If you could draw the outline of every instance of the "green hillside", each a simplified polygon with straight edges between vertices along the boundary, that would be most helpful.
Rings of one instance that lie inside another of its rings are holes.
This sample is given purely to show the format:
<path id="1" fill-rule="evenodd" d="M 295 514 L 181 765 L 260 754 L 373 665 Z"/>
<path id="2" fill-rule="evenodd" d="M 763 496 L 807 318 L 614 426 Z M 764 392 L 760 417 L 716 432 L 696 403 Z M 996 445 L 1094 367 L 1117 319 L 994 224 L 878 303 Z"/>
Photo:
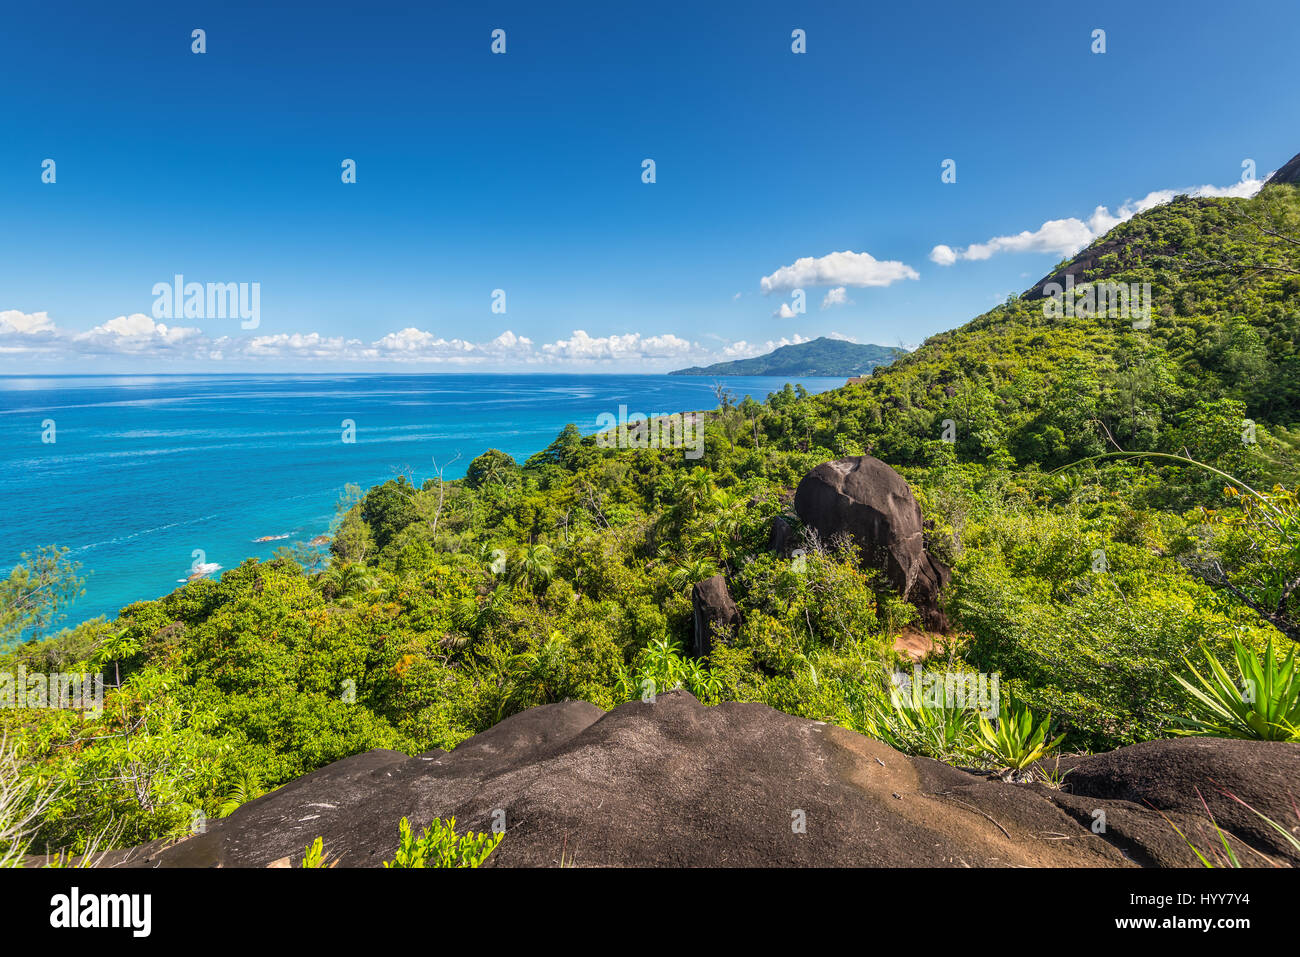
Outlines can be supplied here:
<path id="1" fill-rule="evenodd" d="M 720 376 L 785 376 L 796 377 L 869 375 L 877 367 L 888 364 L 907 352 L 902 348 L 856 343 L 821 336 L 813 341 L 781 347 L 764 356 L 718 363 L 703 367 L 694 367 L 669 373 L 675 375 Z"/>
<path id="2" fill-rule="evenodd" d="M 868 451 L 892 462 L 922 464 L 933 459 L 944 418 L 957 423 L 956 458 L 973 461 L 1008 456 L 1016 463 L 1055 466 L 1111 447 L 1106 431 L 1124 448 L 1215 454 L 1219 444 L 1237 442 L 1240 424 L 1215 436 L 1189 434 L 1194 417 L 1214 414 L 1292 428 L 1300 418 L 1300 272 L 1297 263 L 1300 217 L 1295 186 L 1268 186 L 1253 200 L 1181 198 L 1123 223 L 1069 263 L 1062 263 L 1048 279 L 1074 272 L 1076 283 L 1150 283 L 1153 309 L 1149 328 L 1137 330 L 1128 319 L 1045 317 L 1041 284 L 955 330 L 937 335 L 869 382 L 826 395 L 812 403 L 824 417 L 823 431 L 810 440 L 834 449 L 836 433 L 865 438 Z"/>
<path id="3" fill-rule="evenodd" d="M 895 706 L 890 697 L 895 637 L 916 623 L 916 610 L 836 543 L 802 539 L 808 554 L 791 560 L 769 549 L 773 517 L 789 514 L 788 493 L 811 468 L 828 459 L 868 452 L 901 469 L 927 517 L 927 546 L 954 568 L 943 598 L 954 628 L 927 669 L 1000 675 L 1003 696 L 1052 726 L 1071 750 L 1100 750 L 1197 729 L 1198 703 L 1177 680 L 1211 658 L 1235 670 L 1233 640 L 1256 659 L 1300 638 L 1300 508 L 1295 495 L 1300 402 L 1300 189 L 1279 184 L 1250 200 L 1182 198 L 1133 218 L 1051 273 L 1087 286 L 1102 281 L 1151 284 L 1150 325 L 1119 317 L 1049 315 L 1040 285 L 883 367 L 865 382 L 815 396 L 789 386 L 765 399 L 730 396 L 710 415 L 702 459 L 687 459 L 679 449 L 602 449 L 571 425 L 544 451 L 521 464 L 492 449 L 475 459 L 465 480 L 443 484 L 436 476 L 393 480 L 344 499 L 329 551 L 303 546 L 124 608 L 119 616 L 17 646 L 3 663 L 36 671 L 100 670 L 112 679 L 102 716 L 0 707 L 0 729 L 18 749 L 14 777 L 60 788 L 39 820 L 38 845 L 80 847 L 97 834 L 122 845 L 186 832 L 196 810 L 212 816 L 327 763 L 370 748 L 445 749 L 525 708 L 569 698 L 610 706 L 682 684 L 707 704 L 750 700 L 873 735 L 907 752 L 1000 771 L 1009 759 L 991 749 L 970 712 Z M 6 583 L 0 644 L 41 623 L 48 601 L 76 571 L 49 555 L 45 564 Z M 722 572 L 743 619 L 704 659 L 687 656 L 693 583 Z M 1296 738 L 1297 715 L 1237 733 Z M 1119 450 L 1166 455 L 1095 458 Z"/>

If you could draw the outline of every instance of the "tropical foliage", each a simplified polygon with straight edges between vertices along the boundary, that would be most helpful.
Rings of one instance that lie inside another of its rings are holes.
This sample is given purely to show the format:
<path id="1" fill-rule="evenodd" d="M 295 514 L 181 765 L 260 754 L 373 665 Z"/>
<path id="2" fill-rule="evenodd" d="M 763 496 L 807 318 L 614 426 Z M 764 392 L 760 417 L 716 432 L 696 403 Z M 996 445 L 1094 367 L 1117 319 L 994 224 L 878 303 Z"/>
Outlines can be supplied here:
<path id="1" fill-rule="evenodd" d="M 1051 317 L 1033 290 L 931 340 L 863 382 L 814 396 L 791 385 L 762 399 L 720 394 L 699 460 L 672 449 L 602 449 L 572 425 L 522 465 L 494 449 L 470 459 L 464 479 L 443 479 L 452 463 L 344 495 L 327 553 L 302 546 L 123 608 L 117 617 L 56 630 L 80 584 L 64 553 L 49 549 L 27 559 L 0 588 L 0 673 L 88 672 L 106 677 L 102 710 L 0 708 L 16 767 L 0 827 L 9 848 L 80 850 L 113 827 L 117 844 L 188 833 L 197 812 L 210 817 L 330 762 L 375 747 L 417 753 L 456 744 L 526 707 L 577 698 L 607 708 L 682 686 L 708 704 L 751 702 L 864 731 L 908 751 L 990 767 L 1025 768 L 1054 747 L 1099 750 L 1185 731 L 1279 735 L 1294 724 L 1294 667 L 1270 643 L 1294 640 L 1300 573 L 1296 496 L 1300 439 L 1300 246 L 1275 237 L 1300 235 L 1300 190 L 1268 186 L 1254 200 L 1181 198 L 1124 222 L 1068 266 L 1078 283 L 1151 283 L 1150 325 L 1104 316 Z M 947 703 L 909 707 L 892 693 L 896 637 L 917 626 L 915 611 L 842 542 L 818 541 L 790 515 L 789 494 L 809 469 L 829 458 L 870 452 L 903 471 L 927 516 L 927 546 L 955 569 L 944 600 L 954 628 L 924 667 L 999 677 L 1007 709 L 993 721 Z M 742 622 L 693 658 L 691 588 L 710 575 L 725 574 Z M 788 558 L 770 549 L 773 518 L 788 519 L 803 553 Z M 1250 711 L 1234 696 L 1248 678 L 1258 686 Z M 4 834 L 5 821 L 21 822 L 21 847 Z"/>
<path id="2" fill-rule="evenodd" d="M 454 817 L 446 821 L 435 819 L 418 837 L 414 835 L 407 818 L 403 817 L 399 824 L 400 843 L 394 859 L 383 864 L 387 868 L 477 868 L 491 855 L 504 837 L 500 832 L 491 834 L 470 832 L 457 836 Z"/>

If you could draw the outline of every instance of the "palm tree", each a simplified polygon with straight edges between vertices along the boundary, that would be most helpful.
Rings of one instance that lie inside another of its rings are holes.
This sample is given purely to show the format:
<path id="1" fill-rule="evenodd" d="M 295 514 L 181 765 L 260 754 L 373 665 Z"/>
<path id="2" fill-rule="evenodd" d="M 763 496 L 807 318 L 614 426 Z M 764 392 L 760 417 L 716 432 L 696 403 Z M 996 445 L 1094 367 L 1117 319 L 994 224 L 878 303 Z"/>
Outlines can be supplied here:
<path id="1" fill-rule="evenodd" d="M 223 800 L 218 813 L 218 817 L 227 817 L 245 803 L 261 796 L 266 793 L 259 780 L 256 773 L 245 767 L 241 767 L 238 772 L 234 784 Z"/>
<path id="2" fill-rule="evenodd" d="M 489 543 L 485 543 L 480 546 L 478 556 L 492 574 L 498 575 L 506 570 L 507 565 L 505 552 L 500 548 Z"/>
<path id="3" fill-rule="evenodd" d="M 682 480 L 682 490 L 690 501 L 696 506 L 710 496 L 714 489 L 713 478 L 707 469 L 696 467 Z"/>
<path id="4" fill-rule="evenodd" d="M 712 577 L 718 573 L 718 569 L 712 559 L 706 556 L 675 559 L 673 570 L 669 574 L 669 584 L 676 592 L 685 588 Z"/>
<path id="5" fill-rule="evenodd" d="M 548 582 L 555 573 L 555 561 L 553 551 L 545 544 L 530 544 L 525 546 L 518 552 L 514 561 L 509 570 L 510 579 L 516 584 L 528 589 L 533 589 L 538 582 Z"/>
<path id="6" fill-rule="evenodd" d="M 567 681 L 567 645 L 561 633 L 553 632 L 538 650 L 513 655 L 506 663 L 506 689 L 500 705 L 500 716 L 560 700 Z"/>
<path id="7" fill-rule="evenodd" d="M 320 577 L 322 589 L 328 597 L 345 600 L 349 600 L 374 590 L 378 587 L 378 582 L 373 572 L 363 564 L 352 562 L 338 564 L 332 564 Z"/>

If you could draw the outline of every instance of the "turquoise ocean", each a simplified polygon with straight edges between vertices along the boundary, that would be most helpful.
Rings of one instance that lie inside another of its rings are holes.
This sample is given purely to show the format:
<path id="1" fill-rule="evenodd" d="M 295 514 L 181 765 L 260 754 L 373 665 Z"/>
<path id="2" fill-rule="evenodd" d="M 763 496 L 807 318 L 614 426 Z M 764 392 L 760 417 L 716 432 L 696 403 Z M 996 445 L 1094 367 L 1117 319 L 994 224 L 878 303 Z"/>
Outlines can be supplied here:
<path id="1" fill-rule="evenodd" d="M 0 530 L 0 569 L 6 574 L 22 555 L 44 545 L 66 546 L 86 578 L 85 590 L 61 623 L 69 626 L 172 591 L 189 573 L 197 549 L 209 565 L 232 568 L 248 557 L 269 558 L 277 548 L 326 534 L 348 482 L 367 488 L 409 470 L 421 481 L 432 476 L 435 457 L 449 479 L 460 477 L 473 457 L 494 446 L 522 461 L 548 445 L 568 422 L 594 433 L 601 413 L 659 413 L 714 408 L 714 379 L 660 375 L 496 374 L 374 375 L 293 375 L 0 377 L 0 489 L 8 506 Z M 762 400 L 790 380 L 815 393 L 842 385 L 845 379 L 729 377 L 721 380 L 736 396 Z M 344 419 L 355 423 L 355 442 L 343 442 Z"/>

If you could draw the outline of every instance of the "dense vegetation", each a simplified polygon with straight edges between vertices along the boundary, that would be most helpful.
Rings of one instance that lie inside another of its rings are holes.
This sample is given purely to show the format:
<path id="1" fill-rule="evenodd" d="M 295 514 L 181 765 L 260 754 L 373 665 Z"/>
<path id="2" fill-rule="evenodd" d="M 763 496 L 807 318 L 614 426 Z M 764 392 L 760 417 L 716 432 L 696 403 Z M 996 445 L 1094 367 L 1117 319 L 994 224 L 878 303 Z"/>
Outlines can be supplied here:
<path id="1" fill-rule="evenodd" d="M 1046 318 L 1040 299 L 1014 298 L 959 329 L 939 335 L 863 383 L 813 397 L 790 386 L 762 401 L 727 397 L 709 419 L 703 459 L 666 449 L 602 450 L 572 426 L 522 465 L 494 449 L 474 459 L 462 481 L 401 479 L 346 497 L 328 553 L 303 548 L 190 583 L 164 598 L 41 639 L 76 573 L 55 553 L 41 553 L 5 585 L 0 637 L 15 639 L 0 669 L 104 672 L 110 682 L 102 715 L 0 708 L 19 787 L 0 799 L 12 815 L 43 793 L 33 847 L 81 847 L 96 834 L 123 845 L 189 830 L 197 811 L 210 817 L 324 764 L 368 748 L 446 749 L 521 709 L 571 697 L 608 707 L 682 683 L 705 702 L 751 701 L 875 734 L 911 750 L 992 766 L 1018 767 L 1061 734 L 1066 748 L 1097 750 L 1198 728 L 1190 666 L 1266 659 L 1297 638 L 1300 523 L 1294 494 L 1300 419 L 1300 199 L 1300 190 L 1281 185 L 1248 200 L 1182 198 L 1120 225 L 1090 251 L 1098 265 L 1075 279 L 1151 283 L 1155 309 L 1150 329 L 1112 318 Z M 914 625 L 915 611 L 841 548 L 808 541 L 808 554 L 784 559 L 768 549 L 771 518 L 790 513 L 789 492 L 816 463 L 861 452 L 879 456 L 905 473 L 930 523 L 928 546 L 955 568 L 945 605 L 957 628 L 927 669 L 997 674 L 1014 706 L 996 725 L 971 719 L 926 726 L 889 697 L 896 634 Z M 736 635 L 720 637 L 706 660 L 687 657 L 693 583 L 724 571 L 744 619 Z M 1277 719 L 1271 736 L 1294 736 Z"/>
<path id="2" fill-rule="evenodd" d="M 783 376 L 800 377 L 865 375 L 907 353 L 903 348 L 856 343 L 827 337 L 820 337 L 812 341 L 779 347 L 767 355 L 717 363 L 704 367 L 693 367 L 669 373 L 675 375 L 726 376 Z"/>

